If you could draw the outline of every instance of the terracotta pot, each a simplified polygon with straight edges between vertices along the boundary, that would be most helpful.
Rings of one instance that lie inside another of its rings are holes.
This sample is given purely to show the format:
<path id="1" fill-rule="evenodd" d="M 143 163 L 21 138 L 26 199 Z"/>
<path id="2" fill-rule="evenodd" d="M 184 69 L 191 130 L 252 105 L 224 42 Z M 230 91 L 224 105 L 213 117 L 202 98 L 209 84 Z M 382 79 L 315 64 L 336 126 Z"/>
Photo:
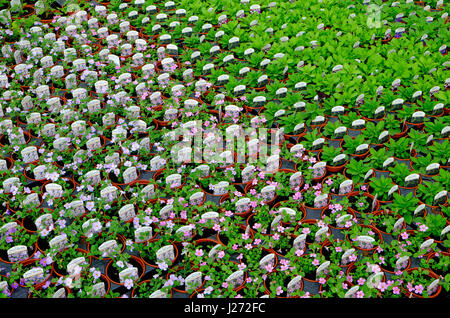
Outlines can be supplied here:
<path id="1" fill-rule="evenodd" d="M 384 215 L 388 214 L 389 215 L 395 216 L 397 219 L 397 220 L 401 218 L 401 215 L 396 213 L 390 212 L 386 212 L 386 210 L 378 210 L 373 213 L 373 216 Z M 387 232 L 380 229 L 379 229 L 375 223 L 371 221 L 371 225 L 373 226 L 379 231 L 383 234 L 388 235 L 392 235 L 392 233 Z M 401 229 L 401 230 L 406 229 L 406 222 L 404 221 L 402 226 Z"/>
<path id="2" fill-rule="evenodd" d="M 116 269 L 113 269 L 113 265 L 114 260 L 111 260 L 106 266 L 105 271 L 107 278 L 113 283 L 120 286 L 124 286 L 124 283 L 121 283 L 115 276 Z M 137 280 L 141 279 L 145 273 L 145 266 L 142 260 L 139 258 L 131 254 L 129 262 L 130 263 L 134 265 L 138 268 L 138 273 L 139 277 Z M 125 267 L 125 265 L 123 269 L 127 268 Z M 117 271 L 117 275 L 118 277 L 118 273 Z"/>
<path id="3" fill-rule="evenodd" d="M 410 291 L 406 288 L 404 288 L 404 291 L 407 297 L 410 298 L 424 298 L 423 296 Z M 436 298 L 441 293 L 442 289 L 442 285 L 439 284 L 435 293 L 431 295 L 428 296 L 428 298 Z M 440 277 L 431 271 L 427 271 L 429 272 L 428 275 L 429 276 L 434 279 L 438 279 Z M 415 271 L 420 270 L 420 268 L 416 267 L 412 268 L 409 268 L 406 272 L 411 273 Z M 403 283 L 406 284 L 406 282 Z"/>
<path id="4" fill-rule="evenodd" d="M 34 256 L 37 251 L 37 246 L 35 242 L 32 246 L 28 247 L 27 246 L 28 250 L 29 257 L 26 259 L 19 262 L 18 263 L 19 263 L 23 265 L 27 264 L 31 261 L 34 260 Z M 4 263 L 12 265 L 13 264 L 17 263 L 17 262 L 10 262 L 6 251 L 1 251 L 0 257 L 0 261 L 4 262 Z"/>
<path id="5" fill-rule="evenodd" d="M 366 196 L 372 200 L 372 204 L 374 199 L 375 199 L 374 196 L 369 193 L 365 192 L 361 193 L 365 196 Z M 357 191 L 350 193 L 346 196 L 350 198 L 350 197 L 355 196 L 360 194 L 360 191 Z M 365 212 L 368 213 L 372 213 L 375 211 L 379 210 L 380 204 L 377 199 L 377 202 L 374 209 L 373 208 L 373 212 Z M 349 211 L 353 212 L 356 216 L 357 216 L 361 214 L 359 211 L 352 209 L 354 208 L 349 207 Z"/>
<path id="6" fill-rule="evenodd" d="M 57 268 L 55 265 L 55 260 L 52 264 L 52 272 L 58 277 L 63 277 L 67 275 L 67 274 L 68 273 L 64 274 L 65 270 L 64 268 L 64 272 L 61 272 L 61 269 Z M 91 266 L 92 260 L 90 256 L 87 256 L 88 252 L 86 250 L 79 248 L 77 248 L 76 251 L 81 253 L 86 254 L 87 257 L 86 258 L 88 259 L 89 267 Z M 56 258 L 61 254 L 59 253 L 54 257 Z"/>
<path id="7" fill-rule="evenodd" d="M 39 290 L 45 285 L 47 281 L 51 279 L 52 275 L 52 271 L 50 271 L 50 273 L 45 277 L 43 281 L 40 282 L 33 285 L 34 289 Z M 37 259 L 29 259 L 21 263 L 25 266 L 23 267 L 30 267 L 30 269 L 34 266 L 31 266 L 39 262 L 39 260 Z M 26 286 L 19 283 L 19 286 L 25 288 Z"/>
<path id="8" fill-rule="evenodd" d="M 142 253 L 140 253 L 140 258 L 143 262 L 146 265 L 153 268 L 158 268 L 158 265 L 156 264 L 151 263 L 146 257 L 142 256 Z M 171 264 L 167 267 L 171 268 L 175 263 L 178 258 L 179 252 L 177 245 L 172 243 L 172 245 L 174 248 L 174 253 L 175 257 Z M 155 237 L 150 240 L 145 242 L 139 243 L 140 244 L 146 244 L 144 245 L 151 244 L 159 240 L 160 239 Z"/>
<path id="9" fill-rule="evenodd" d="M 381 245 L 383 241 L 383 239 L 382 235 L 380 231 L 374 227 L 370 225 L 359 224 L 358 226 L 369 228 L 373 231 L 378 238 L 378 240 L 379 242 L 377 246 L 375 246 L 372 248 L 368 249 L 359 247 L 357 244 L 352 246 L 356 247 L 354 248 L 362 252 L 364 256 L 368 256 L 373 254 L 378 247 L 379 244 L 380 245 Z M 349 235 L 346 235 L 346 240 L 353 244 L 354 243 L 351 239 Z"/>
<path id="10" fill-rule="evenodd" d="M 303 228 L 303 224 L 317 224 L 319 220 L 317 219 L 305 219 L 301 222 L 302 223 L 297 225 L 294 232 L 298 232 L 299 230 L 299 229 Z M 315 242 L 308 242 L 308 238 L 306 241 L 306 246 L 308 246 L 314 243 Z M 327 232 L 327 237 L 331 235 L 331 231 L 329 228 Z M 322 244 L 330 240 L 327 238 L 322 242 L 318 242 Z"/>
<path id="11" fill-rule="evenodd" d="M 131 298 L 141 298 L 138 293 L 137 291 L 137 287 L 134 287 L 131 293 Z M 150 284 L 151 282 L 151 280 L 145 280 L 143 281 L 138 283 L 137 286 L 138 286 L 145 284 Z M 171 288 L 170 291 L 170 298 L 173 298 L 173 292 Z"/>

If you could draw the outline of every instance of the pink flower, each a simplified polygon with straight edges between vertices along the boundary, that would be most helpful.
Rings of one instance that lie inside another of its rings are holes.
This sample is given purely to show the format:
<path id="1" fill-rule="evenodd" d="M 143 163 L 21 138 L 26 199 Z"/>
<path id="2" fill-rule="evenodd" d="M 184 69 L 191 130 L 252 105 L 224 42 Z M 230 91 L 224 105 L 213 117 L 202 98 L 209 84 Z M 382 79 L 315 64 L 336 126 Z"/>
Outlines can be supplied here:
<path id="1" fill-rule="evenodd" d="M 320 263 L 321 262 L 317 259 L 314 259 L 312 263 L 313 265 L 318 266 Z"/>
<path id="2" fill-rule="evenodd" d="M 401 233 L 402 240 L 403 239 L 405 240 L 408 239 L 409 236 L 407 232 L 405 232 Z"/>
<path id="3" fill-rule="evenodd" d="M 422 293 L 424 289 L 422 285 L 420 284 L 418 285 L 416 285 L 415 288 L 415 293 L 418 294 L 422 294 Z"/>
<path id="4" fill-rule="evenodd" d="M 201 249 L 196 249 L 195 254 L 195 255 L 199 257 L 203 256 L 203 250 Z"/>

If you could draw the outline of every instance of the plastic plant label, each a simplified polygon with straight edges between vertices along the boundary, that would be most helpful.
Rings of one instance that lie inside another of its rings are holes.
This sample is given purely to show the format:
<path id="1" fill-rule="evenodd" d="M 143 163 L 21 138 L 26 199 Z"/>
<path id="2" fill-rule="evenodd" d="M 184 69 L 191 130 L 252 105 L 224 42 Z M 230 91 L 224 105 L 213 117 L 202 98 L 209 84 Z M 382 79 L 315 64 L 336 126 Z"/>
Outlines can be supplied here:
<path id="1" fill-rule="evenodd" d="M 446 190 L 442 190 L 442 191 L 436 194 L 433 201 L 433 206 L 437 206 L 442 205 L 446 202 L 447 198 L 447 192 Z"/>
<path id="2" fill-rule="evenodd" d="M 403 228 L 404 218 L 402 217 L 398 219 L 395 223 L 393 227 L 393 233 L 400 231 Z"/>
<path id="3" fill-rule="evenodd" d="M 336 156 L 333 160 L 333 165 L 335 166 L 339 166 L 343 165 L 347 161 L 347 157 L 346 154 L 340 154 Z"/>
<path id="4" fill-rule="evenodd" d="M 312 168 L 313 170 L 313 178 L 317 178 L 321 177 L 325 174 L 326 170 L 326 162 L 322 161 L 315 163 Z"/>
<path id="5" fill-rule="evenodd" d="M 355 150 L 355 154 L 358 155 L 364 154 L 369 151 L 369 145 L 364 143 L 365 144 L 360 144 Z"/>
<path id="6" fill-rule="evenodd" d="M 138 177 L 138 175 L 136 167 L 133 166 L 128 168 L 123 172 L 123 179 L 125 184 L 131 183 L 131 182 L 135 181 Z"/>
<path id="7" fill-rule="evenodd" d="M 23 245 L 17 245 L 7 250 L 8 259 L 12 262 L 19 262 L 25 260 L 29 257 L 27 247 Z"/>
<path id="8" fill-rule="evenodd" d="M 153 184 L 150 184 L 146 186 L 141 190 L 141 194 L 143 195 L 144 199 L 151 199 L 155 194 L 155 188 Z"/>
<path id="9" fill-rule="evenodd" d="M 325 227 L 322 227 L 316 232 L 315 237 L 315 241 L 317 242 L 321 242 L 325 239 L 323 237 L 325 236 L 326 238 L 326 235 L 329 229 L 326 225 Z"/>
<path id="10" fill-rule="evenodd" d="M 332 116 L 336 116 L 343 115 L 345 112 L 345 108 L 342 106 L 337 106 L 333 107 L 331 112 L 332 114 Z"/>
<path id="11" fill-rule="evenodd" d="M 214 186 L 214 195 L 223 195 L 227 193 L 227 189 L 229 185 L 229 182 L 225 181 L 222 181 L 215 185 Z"/>
<path id="12" fill-rule="evenodd" d="M 119 277 L 120 283 L 124 283 L 126 279 L 130 279 L 134 281 L 136 281 L 139 277 L 138 272 L 138 268 L 136 267 L 129 267 L 119 272 Z"/>
<path id="13" fill-rule="evenodd" d="M 33 162 L 39 159 L 39 154 L 38 156 L 37 148 L 34 146 L 29 146 L 22 150 L 21 153 L 24 163 L 28 163 Z"/>
<path id="14" fill-rule="evenodd" d="M 406 268 L 408 264 L 409 258 L 408 256 L 405 256 L 398 258 L 395 264 L 395 269 L 398 271 L 400 271 Z"/>
<path id="15" fill-rule="evenodd" d="M 0 233 L 3 234 L 9 231 L 11 233 L 13 233 L 17 231 L 18 224 L 15 222 L 10 222 L 4 225 L 0 228 Z"/>
<path id="16" fill-rule="evenodd" d="M 33 169 L 34 179 L 39 180 L 47 179 L 46 178 L 46 173 L 47 167 L 44 165 L 39 165 Z"/>
<path id="17" fill-rule="evenodd" d="M 334 130 L 333 138 L 336 139 L 342 139 L 347 133 L 347 128 L 343 126 L 340 126 Z"/>
<path id="18" fill-rule="evenodd" d="M 57 198 L 62 197 L 63 193 L 63 189 L 61 185 L 54 183 L 49 183 L 44 186 L 45 190 L 45 191 L 50 197 Z"/>
<path id="19" fill-rule="evenodd" d="M 61 234 L 61 235 L 56 236 L 48 242 L 51 249 L 57 252 L 61 251 L 66 248 L 68 244 L 68 240 L 66 235 Z"/>
<path id="20" fill-rule="evenodd" d="M 51 214 L 47 213 L 40 216 L 36 219 L 35 224 L 37 228 L 38 232 L 40 232 L 52 226 L 53 224 L 53 219 Z"/>
<path id="21" fill-rule="evenodd" d="M 168 298 L 168 295 L 166 293 L 159 290 L 156 290 L 156 291 L 152 293 L 149 297 L 150 298 Z"/>
<path id="22" fill-rule="evenodd" d="M 406 176 L 404 181 L 405 187 L 415 187 L 419 184 L 420 178 L 419 174 L 411 174 L 411 175 Z"/>
<path id="23" fill-rule="evenodd" d="M 223 245 L 219 244 L 216 245 L 209 251 L 208 256 L 209 258 L 214 259 L 215 259 L 215 258 L 219 251 L 223 250 Z"/>
<path id="24" fill-rule="evenodd" d="M 249 165 L 243 169 L 242 172 L 242 182 L 245 183 L 249 182 L 252 180 L 253 180 L 255 172 L 255 168 L 253 165 Z"/>
<path id="25" fill-rule="evenodd" d="M 426 205 L 424 204 L 422 204 L 418 206 L 415 210 L 413 214 L 415 216 L 423 216 L 426 210 Z"/>
<path id="26" fill-rule="evenodd" d="M 108 240 L 100 245 L 98 248 L 99 252 L 100 252 L 102 257 L 110 257 L 114 255 L 118 250 L 119 248 L 118 244 L 116 240 Z"/>
<path id="27" fill-rule="evenodd" d="M 350 263 L 350 256 L 355 255 L 355 249 L 351 248 L 347 250 L 346 250 L 342 256 L 341 259 L 341 263 L 344 265 L 346 265 Z"/>
<path id="28" fill-rule="evenodd" d="M 366 249 L 372 249 L 375 242 L 375 240 L 373 237 L 369 236 L 363 236 L 365 235 L 356 237 L 356 241 L 359 243 L 359 247 Z"/>
<path id="29" fill-rule="evenodd" d="M 273 232 L 277 230 L 276 229 L 278 225 L 282 219 L 282 216 L 281 215 L 277 215 L 273 220 L 270 225 L 271 229 Z"/>
<path id="30" fill-rule="evenodd" d="M 198 205 L 202 204 L 204 197 L 205 196 L 203 192 L 197 192 L 192 195 L 191 195 L 189 199 L 189 203 L 192 205 Z"/>
<path id="31" fill-rule="evenodd" d="M 426 174 L 429 175 L 435 175 L 439 173 L 440 168 L 440 164 L 438 163 L 432 163 L 426 167 Z"/>
<path id="32" fill-rule="evenodd" d="M 101 178 L 100 171 L 98 170 L 91 170 L 85 174 L 85 181 L 91 185 L 95 185 L 100 183 L 101 182 Z"/>
<path id="33" fill-rule="evenodd" d="M 175 256 L 174 247 L 171 245 L 167 245 L 165 246 L 160 248 L 156 253 L 157 262 L 167 262 L 172 263 L 175 258 Z"/>
<path id="34" fill-rule="evenodd" d="M 101 224 L 98 219 L 90 219 L 83 223 L 82 228 L 86 237 L 92 237 L 93 235 L 101 232 L 102 228 Z"/>
<path id="35" fill-rule="evenodd" d="M 290 208 L 284 207 L 283 207 L 278 210 L 278 212 L 282 215 L 288 215 L 290 220 L 290 222 L 295 222 L 296 212 L 296 211 Z"/>
<path id="36" fill-rule="evenodd" d="M 236 205 L 236 212 L 239 213 L 245 212 L 249 210 L 251 208 L 250 205 L 251 200 L 248 198 L 242 198 L 237 201 L 235 207 Z"/>
<path id="37" fill-rule="evenodd" d="M 169 175 L 166 179 L 166 183 L 170 188 L 174 188 L 182 186 L 181 185 L 181 175 L 179 174 L 171 174 L 173 175 Z"/>
<path id="38" fill-rule="evenodd" d="M 66 291 L 64 287 L 62 287 L 58 289 L 52 296 L 52 298 L 63 299 L 61 298 L 66 298 Z"/>
<path id="39" fill-rule="evenodd" d="M 445 235 L 450 232 L 450 225 L 447 226 L 442 230 L 440 236 L 442 241 L 443 240 L 445 239 Z"/>
<path id="40" fill-rule="evenodd" d="M 105 284 L 104 282 L 100 282 L 92 286 L 92 290 L 90 292 L 90 296 L 95 297 L 103 297 L 106 295 L 106 291 Z"/>
<path id="41" fill-rule="evenodd" d="M 364 183 L 370 182 L 369 181 L 372 176 L 374 172 L 373 173 L 373 169 L 371 169 L 365 174 L 364 179 Z"/>
<path id="42" fill-rule="evenodd" d="M 263 269 L 269 265 L 274 266 L 275 262 L 275 255 L 271 253 L 265 256 L 259 261 L 259 265 L 261 269 Z"/>
<path id="43" fill-rule="evenodd" d="M 440 282 L 440 279 L 438 278 L 436 279 L 428 285 L 427 290 L 427 295 L 430 296 L 436 293 L 438 286 Z"/>
<path id="44" fill-rule="evenodd" d="M 346 180 L 342 182 L 339 187 L 339 195 L 342 195 L 347 194 L 351 192 L 353 188 L 353 181 L 351 180 Z"/>
<path id="45" fill-rule="evenodd" d="M 448 126 L 444 127 L 441 131 L 441 136 L 442 138 L 446 138 L 450 136 L 450 126 Z"/>
<path id="46" fill-rule="evenodd" d="M 185 278 L 185 282 L 186 288 L 187 290 L 191 289 L 195 289 L 201 286 L 202 284 L 202 275 L 204 275 L 200 272 L 194 272 Z"/>
<path id="47" fill-rule="evenodd" d="M 367 280 L 367 285 L 372 288 L 374 288 L 379 285 L 383 278 L 384 274 L 383 272 L 377 272 L 379 273 L 374 273 L 369 276 Z"/>
<path id="48" fill-rule="evenodd" d="M 325 140 L 324 138 L 319 138 L 315 140 L 314 140 L 311 147 L 311 150 L 317 150 L 322 148 L 324 144 Z"/>
<path id="49" fill-rule="evenodd" d="M 87 264 L 85 257 L 81 256 L 71 260 L 67 265 L 66 269 L 67 273 L 71 276 L 74 275 L 78 266 L 80 267 L 85 264 Z"/>
<path id="50" fill-rule="evenodd" d="M 244 283 L 244 280 L 245 274 L 243 270 L 237 270 L 239 271 L 234 272 L 228 276 L 229 277 L 225 280 L 229 283 L 235 288 L 236 288 L 240 286 Z"/>
<path id="51" fill-rule="evenodd" d="M 169 218 L 170 216 L 174 211 L 173 206 L 170 204 L 168 204 L 160 210 L 160 218 L 163 220 L 165 220 Z"/>
<path id="52" fill-rule="evenodd" d="M 318 278 L 322 273 L 326 275 L 328 274 L 328 269 L 331 263 L 329 262 L 331 261 L 326 261 L 320 265 L 319 266 L 316 271 L 316 278 Z"/>
<path id="53" fill-rule="evenodd" d="M 301 289 L 302 285 L 302 276 L 298 275 L 291 280 L 289 282 L 287 285 L 287 296 L 290 297 L 297 291 Z"/>
<path id="54" fill-rule="evenodd" d="M 32 193 L 28 195 L 27 195 L 22 202 L 22 206 L 25 207 L 35 207 L 39 206 L 41 202 L 40 203 L 39 195 L 36 193 Z"/>
<path id="55" fill-rule="evenodd" d="M 135 242 L 140 243 L 140 242 L 144 242 L 150 240 L 153 236 L 153 231 L 152 227 L 148 226 L 144 226 L 135 230 Z"/>
<path id="56" fill-rule="evenodd" d="M 306 234 L 301 234 L 294 240 L 293 245 L 294 248 L 297 249 L 303 250 L 305 248 L 306 244 Z"/>
<path id="57" fill-rule="evenodd" d="M 6 160 L 2 159 L 0 159 L 0 171 L 4 171 L 8 170 L 8 168 Z"/>
<path id="58" fill-rule="evenodd" d="M 119 215 L 120 220 L 124 222 L 128 221 L 132 219 L 136 216 L 135 211 L 134 205 L 132 204 L 127 204 L 120 209 L 118 213 Z"/>
<path id="59" fill-rule="evenodd" d="M 70 208 L 69 208 L 71 213 L 70 216 L 74 217 L 78 217 L 84 214 L 85 212 L 83 201 L 79 200 L 75 200 L 70 203 Z"/>
<path id="60" fill-rule="evenodd" d="M 162 169 L 164 166 L 164 161 L 160 156 L 156 156 L 150 160 L 150 166 L 152 171 L 156 171 Z"/>
<path id="61" fill-rule="evenodd" d="M 351 288 L 345 293 L 344 298 L 355 298 L 356 296 L 357 291 L 358 293 L 359 287 L 358 285 L 357 285 Z"/>
<path id="62" fill-rule="evenodd" d="M 263 199 L 265 202 L 270 201 L 275 198 L 275 186 L 271 185 L 269 185 L 265 187 L 261 190 L 261 192 Z"/>
<path id="63" fill-rule="evenodd" d="M 293 189 L 301 185 L 302 181 L 302 172 L 300 171 L 298 171 L 291 175 L 291 176 L 289 180 L 289 184 L 291 188 L 292 189 Z"/>
<path id="64" fill-rule="evenodd" d="M 398 191 L 398 185 L 393 185 L 395 186 L 392 186 L 390 190 L 388 192 L 388 200 L 392 199 L 393 193 L 394 193 Z"/>
<path id="65" fill-rule="evenodd" d="M 23 277 L 25 284 L 31 283 L 32 284 L 36 284 L 42 282 L 44 279 L 44 271 L 43 269 L 39 267 L 36 267 L 29 270 L 23 274 Z"/>
<path id="66" fill-rule="evenodd" d="M 20 184 L 20 179 L 16 177 L 13 177 L 9 178 L 4 181 L 3 182 L 3 188 L 5 193 L 7 193 L 11 192 L 11 189 L 14 185 L 14 187 L 18 187 L 21 183 Z"/>
<path id="67" fill-rule="evenodd" d="M 352 122 L 352 128 L 355 129 L 363 129 L 365 126 L 365 121 L 361 119 L 358 119 Z"/>

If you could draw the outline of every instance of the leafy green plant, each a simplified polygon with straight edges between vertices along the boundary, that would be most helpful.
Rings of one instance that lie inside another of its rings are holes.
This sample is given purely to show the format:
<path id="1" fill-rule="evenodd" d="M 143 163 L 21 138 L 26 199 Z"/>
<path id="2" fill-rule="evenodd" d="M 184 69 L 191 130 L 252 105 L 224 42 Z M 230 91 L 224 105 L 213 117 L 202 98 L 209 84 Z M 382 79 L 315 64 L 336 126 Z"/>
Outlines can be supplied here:
<path id="1" fill-rule="evenodd" d="M 359 161 L 355 159 L 351 159 L 347 165 L 346 168 L 345 173 L 352 179 L 355 184 L 363 182 L 365 174 L 370 170 L 369 166 L 362 161 Z"/>
<path id="2" fill-rule="evenodd" d="M 370 189 L 372 189 L 371 193 L 374 195 L 378 195 L 378 199 L 382 201 L 388 201 L 391 199 L 388 197 L 388 193 L 392 186 L 394 185 L 391 178 L 386 178 L 384 175 L 379 178 L 373 177 L 370 180 Z"/>

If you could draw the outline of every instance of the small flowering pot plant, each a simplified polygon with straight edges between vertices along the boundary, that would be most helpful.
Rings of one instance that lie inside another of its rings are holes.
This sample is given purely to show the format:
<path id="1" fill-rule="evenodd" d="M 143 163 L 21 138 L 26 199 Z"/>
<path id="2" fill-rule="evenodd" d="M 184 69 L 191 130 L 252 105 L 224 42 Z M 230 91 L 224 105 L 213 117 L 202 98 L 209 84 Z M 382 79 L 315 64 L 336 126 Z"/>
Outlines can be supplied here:
<path id="1" fill-rule="evenodd" d="M 83 261 L 79 263 L 77 261 L 77 265 L 81 267 L 80 273 L 85 271 L 89 269 L 90 264 L 91 260 L 87 252 L 79 248 L 74 247 L 70 247 L 60 251 L 54 250 L 50 250 L 49 254 L 54 256 L 52 256 L 53 263 L 52 264 L 54 272 L 59 276 L 65 276 L 69 274 L 67 271 L 69 263 L 75 259 L 79 258 L 83 258 Z"/>
<path id="2" fill-rule="evenodd" d="M 380 244 L 376 251 L 373 255 L 373 260 L 385 271 L 393 273 L 400 271 L 406 270 L 410 265 L 410 259 L 408 258 L 412 255 L 402 248 L 398 242 L 394 240 L 390 244 L 384 243 Z"/>
<path id="3" fill-rule="evenodd" d="M 0 236 L 0 258 L 5 262 L 12 262 L 24 260 L 32 257 L 36 250 L 36 246 L 35 246 L 38 237 L 34 234 L 28 233 L 20 224 L 16 224 L 18 225 L 14 227 L 5 228 L 1 231 Z M 23 255 L 16 259 L 15 256 L 8 255 L 7 251 L 15 246 L 21 246 L 19 245 L 25 246 L 27 250 L 25 255 Z"/>
<path id="4" fill-rule="evenodd" d="M 369 253 L 374 251 L 382 242 L 382 237 L 380 232 L 374 228 L 366 225 L 360 224 L 361 225 L 351 227 L 347 232 L 346 238 L 352 243 L 355 248 L 364 252 L 365 253 Z"/>
<path id="5" fill-rule="evenodd" d="M 394 235 L 398 235 L 402 229 L 406 227 L 405 221 L 401 222 L 401 218 L 397 215 L 393 213 L 389 210 L 381 210 L 373 214 L 366 215 L 373 226 L 379 230 L 383 233 L 388 233 Z"/>
<path id="6" fill-rule="evenodd" d="M 349 194 L 348 198 L 349 202 L 349 208 L 360 214 L 373 212 L 372 211 L 373 198 L 371 196 L 367 195 L 363 192 L 355 192 L 357 193 L 353 193 Z"/>
<path id="7" fill-rule="evenodd" d="M 71 292 L 66 296 L 69 298 L 117 298 L 119 295 L 119 293 L 114 292 L 110 289 L 111 284 L 106 276 L 102 274 L 100 269 L 95 267 L 90 267 L 88 271 L 80 275 L 73 278 L 69 276 L 59 278 L 65 286 L 70 289 Z"/>
<path id="8" fill-rule="evenodd" d="M 361 277 L 356 281 L 353 275 L 346 275 L 344 271 L 339 267 L 333 264 L 329 268 L 329 276 L 327 279 L 323 278 L 319 278 L 320 289 L 319 293 L 320 293 L 322 297 L 357 298 L 375 298 L 379 293 L 376 288 L 371 287 L 366 284 L 366 279 Z"/>
<path id="9" fill-rule="evenodd" d="M 357 252 L 353 251 L 352 253 L 348 253 L 348 251 L 351 251 L 352 247 L 351 243 L 346 240 L 335 239 L 333 240 L 330 236 L 330 241 L 322 245 L 320 252 L 322 256 L 323 255 L 325 259 L 329 261 L 333 264 L 335 264 L 341 267 L 345 267 L 357 261 Z"/>
<path id="10" fill-rule="evenodd" d="M 286 297 L 291 298 L 297 298 L 305 295 L 305 291 L 303 291 L 303 283 L 300 277 L 299 269 L 293 266 L 291 268 L 289 265 L 289 260 L 283 260 L 285 264 L 283 264 L 281 268 L 272 272 L 265 278 L 264 283 L 266 289 L 266 293 L 270 295 L 271 298 L 282 298 Z"/>
<path id="11" fill-rule="evenodd" d="M 447 278 L 447 275 L 446 270 L 448 267 L 448 263 L 450 259 L 450 255 L 447 254 L 449 253 L 443 252 L 431 252 L 431 254 L 430 252 L 425 260 L 425 258 L 421 258 L 420 263 L 421 267 L 425 269 L 428 269 L 440 276 L 443 277 Z M 445 289 L 448 291 L 448 288 Z"/>
<path id="12" fill-rule="evenodd" d="M 297 249 L 295 253 L 298 257 L 292 264 L 297 270 L 302 277 L 307 280 L 317 282 L 321 277 L 325 278 L 328 274 L 325 272 L 321 272 L 317 277 L 317 270 L 321 264 L 326 261 L 324 256 L 319 253 L 320 245 L 315 243 L 309 246 L 308 254 L 303 254 L 301 250 Z"/>
<path id="13" fill-rule="evenodd" d="M 403 271 L 399 278 L 403 279 L 403 291 L 409 296 L 423 298 L 436 297 L 441 293 L 442 287 L 441 282 L 437 283 L 438 276 L 426 269 L 420 268 L 412 268 L 406 271 Z"/>
<path id="14" fill-rule="evenodd" d="M 140 256 L 145 263 L 150 266 L 159 268 L 161 270 L 165 271 L 174 264 L 178 251 L 176 246 L 172 245 L 171 241 L 166 233 L 159 238 L 158 238 L 143 242 L 138 242 L 134 244 L 134 249 Z M 157 251 L 166 246 L 172 246 L 173 254 L 167 253 L 167 256 L 157 257 Z"/>
<path id="15" fill-rule="evenodd" d="M 178 281 L 169 280 L 165 280 L 163 273 L 159 271 L 153 275 L 151 279 L 142 281 L 135 285 L 132 291 L 132 298 L 149 298 L 153 296 L 157 296 L 155 294 L 156 291 L 158 293 L 158 297 L 165 297 L 167 298 L 171 296 L 172 286 L 175 286 L 176 282 L 178 285 Z"/>

